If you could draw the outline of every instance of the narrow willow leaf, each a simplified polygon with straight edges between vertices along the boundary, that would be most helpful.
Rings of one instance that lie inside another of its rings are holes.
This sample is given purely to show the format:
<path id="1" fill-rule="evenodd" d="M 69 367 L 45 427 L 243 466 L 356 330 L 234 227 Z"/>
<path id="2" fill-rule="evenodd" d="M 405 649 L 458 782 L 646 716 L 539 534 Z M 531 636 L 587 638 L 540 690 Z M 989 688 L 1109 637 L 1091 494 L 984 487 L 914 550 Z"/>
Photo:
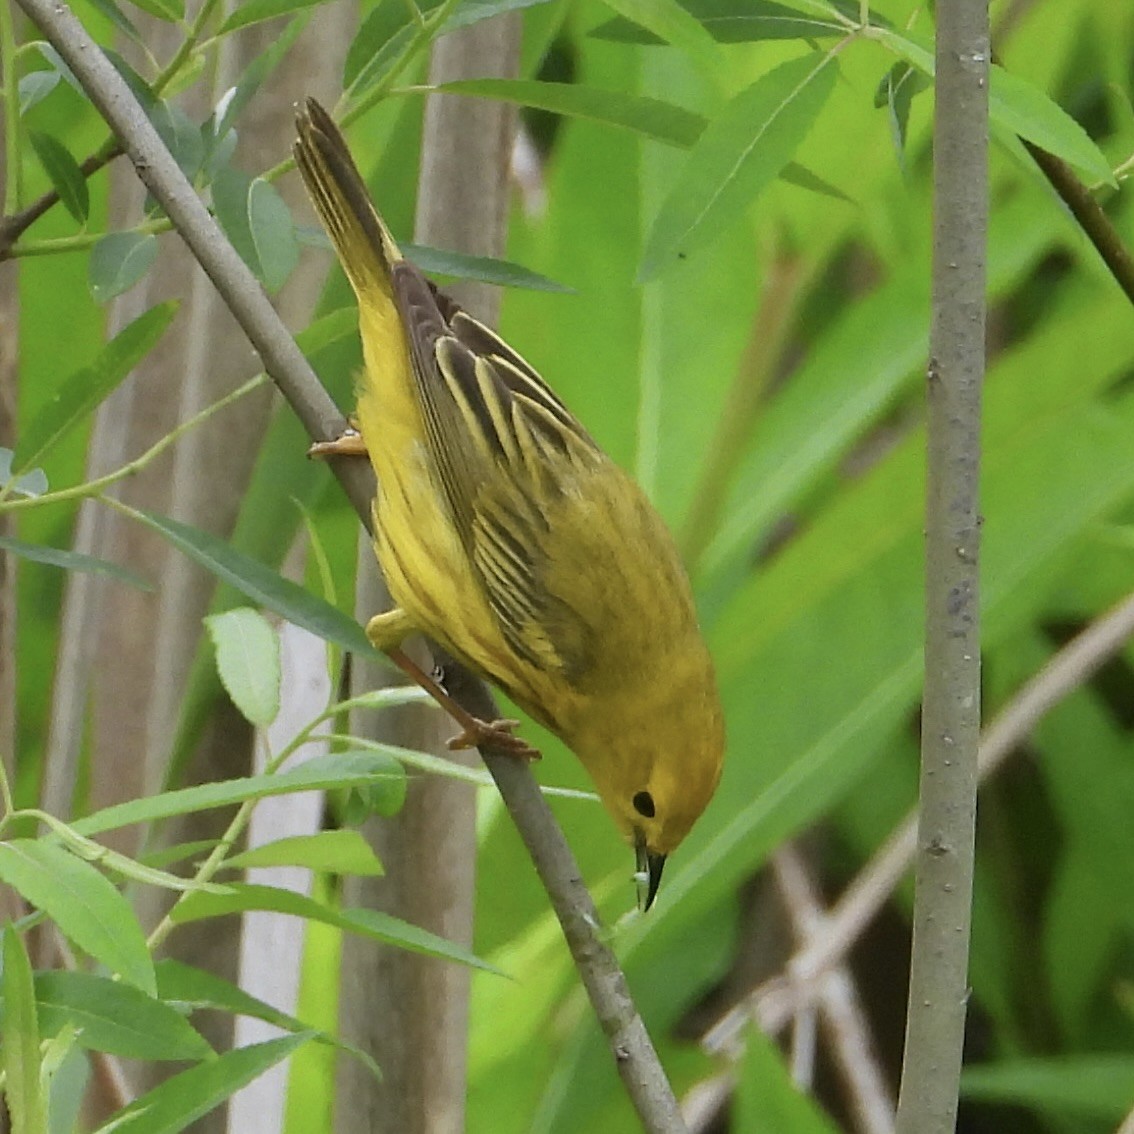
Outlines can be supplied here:
<path id="1" fill-rule="evenodd" d="M 1119 1123 L 1127 1115 L 1134 1092 L 1134 1058 L 1128 1052 L 1070 1055 L 1065 1054 L 1054 1058 L 1008 1059 L 995 1063 L 968 1067 L 962 1072 L 961 1093 L 964 1098 L 1025 1107 L 1087 1119 L 1109 1126 Z"/>
<path id="2" fill-rule="evenodd" d="M 17 447 L 13 470 L 18 474 L 36 464 L 76 425 L 97 407 L 129 374 L 161 338 L 177 311 L 177 303 L 169 301 L 151 308 L 127 325 L 102 350 L 92 364 L 69 376 L 31 422 Z"/>
<path id="3" fill-rule="evenodd" d="M 142 932 L 128 902 L 98 870 L 60 847 L 44 840 L 19 839 L 0 843 L 0 879 L 15 889 L 32 905 L 53 919 L 63 934 L 98 962 L 130 983 L 152 995 L 156 989 L 152 963 Z"/>
<path id="4" fill-rule="evenodd" d="M 58 72 L 46 69 L 33 71 L 21 77 L 18 82 L 19 113 L 22 116 L 49 95 L 59 83 L 61 77 Z"/>
<path id="5" fill-rule="evenodd" d="M 714 40 L 701 22 L 675 0 L 604 0 L 607 6 L 624 18 L 642 27 L 665 42 L 686 52 L 703 66 L 714 69 L 720 65 L 720 57 Z"/>
<path id="6" fill-rule="evenodd" d="M 100 303 L 105 303 L 131 289 L 143 279 L 154 263 L 157 253 L 157 239 L 152 233 L 116 232 L 104 236 L 92 249 L 88 275 L 89 285 L 93 298 Z"/>
<path id="7" fill-rule="evenodd" d="M 242 172 L 231 167 L 226 167 L 218 171 L 211 185 L 212 202 L 216 220 L 233 246 L 256 276 L 261 280 L 263 274 L 255 241 L 251 229 L 248 203 L 252 183 L 252 179 Z"/>
<path id="8" fill-rule="evenodd" d="M 88 836 L 130 825 L 271 796 L 309 790 L 335 790 L 359 787 L 385 787 L 392 792 L 404 793 L 404 770 L 395 757 L 384 753 L 376 746 L 375 750 L 342 752 L 315 757 L 285 771 L 225 781 L 212 782 L 113 805 L 70 824 L 73 830 Z"/>
<path id="9" fill-rule="evenodd" d="M 150 15 L 167 22 L 176 22 L 184 19 L 185 12 L 182 0 L 130 0 L 134 5 Z"/>
<path id="10" fill-rule="evenodd" d="M 216 652 L 217 668 L 223 686 L 242 715 L 253 725 L 265 728 L 276 718 L 280 707 L 281 664 L 279 639 L 275 630 L 258 611 L 246 607 L 235 608 L 204 619 Z"/>
<path id="11" fill-rule="evenodd" d="M 300 10 L 317 6 L 327 0 L 246 0 L 236 6 L 224 20 L 216 33 L 217 38 L 242 28 Z"/>
<path id="12" fill-rule="evenodd" d="M 992 122 L 1071 164 L 1095 180 L 1117 187 L 1117 181 L 1106 157 L 1082 127 L 1055 102 L 1036 86 L 996 65 L 990 67 L 989 114 Z M 884 29 L 878 31 L 878 38 L 908 62 L 931 78 L 936 71 L 932 48 L 904 34 Z"/>
<path id="13" fill-rule="evenodd" d="M 368 1053 L 332 1034 L 312 1029 L 298 1018 L 285 1014 L 220 977 L 172 959 L 162 959 L 156 965 L 159 994 L 163 1000 L 176 1002 L 194 1009 L 210 1009 L 262 1020 L 290 1032 L 310 1032 L 317 1042 L 328 1044 L 352 1055 L 366 1066 L 377 1080 L 381 1078 L 380 1069 Z"/>
<path id="14" fill-rule="evenodd" d="M 337 309 L 318 318 L 295 336 L 297 344 L 306 355 L 311 356 L 333 343 L 357 333 L 358 323 L 358 310 L 352 306 Z"/>
<path id="15" fill-rule="evenodd" d="M 36 979 L 36 994 L 43 1034 L 51 1036 L 68 1026 L 74 1027 L 77 1041 L 85 1048 L 106 1052 L 124 1058 L 147 1060 L 197 1060 L 211 1057 L 213 1053 L 210 1046 L 177 1009 L 131 985 L 96 974 L 83 972 L 53 971 L 39 974 Z"/>
<path id="16" fill-rule="evenodd" d="M 232 1050 L 168 1079 L 157 1087 L 136 1099 L 97 1129 L 97 1134 L 176 1134 L 221 1104 L 239 1089 L 288 1057 L 314 1036 L 305 1032 Z"/>
<path id="17" fill-rule="evenodd" d="M 0 551 L 5 551 L 37 563 L 74 571 L 97 574 L 120 581 L 147 591 L 152 591 L 153 587 L 145 578 L 117 564 L 81 553 L 28 543 L 5 536 L 0 536 Z"/>
<path id="18" fill-rule="evenodd" d="M 47 492 L 49 487 L 46 475 L 42 469 L 35 468 L 13 479 L 12 470 L 15 453 L 11 450 L 0 446 L 0 488 L 6 488 L 9 495 L 27 498 L 35 498 Z"/>
<path id="19" fill-rule="evenodd" d="M 338 829 L 323 831 L 316 834 L 287 837 L 248 850 L 229 859 L 226 864 L 230 868 L 246 869 L 255 867 L 296 866 L 327 873 L 362 876 L 381 876 L 384 872 L 383 867 L 364 837 L 356 830 Z"/>
<path id="20" fill-rule="evenodd" d="M 770 40 L 810 40 L 845 36 L 848 32 L 848 24 L 834 17 L 800 10 L 766 0 L 683 0 L 683 7 L 698 20 L 717 43 L 737 43 Z M 658 45 L 666 41 L 639 24 L 623 18 L 616 18 L 595 28 L 590 34 L 594 37 L 618 42 Z M 856 0 L 847 1 L 831 4 L 856 25 L 859 19 Z M 872 20 L 878 20 L 877 16 L 871 12 Z"/>
<path id="21" fill-rule="evenodd" d="M 504 974 L 466 949 L 441 937 L 393 917 L 368 910 L 338 910 L 296 892 L 275 887 L 234 883 L 226 895 L 196 893 L 188 896 L 176 906 L 170 915 L 177 924 L 254 910 L 265 910 L 313 920 L 422 954 L 452 961 L 500 975 Z"/>
<path id="22" fill-rule="evenodd" d="M 220 101 L 211 119 L 213 127 L 210 133 L 213 140 L 213 147 L 228 136 L 237 118 L 267 77 L 273 73 L 307 24 L 307 18 L 304 13 L 292 19 L 280 35 L 276 36 L 270 46 L 259 53 L 243 71 L 237 85 L 228 91 Z"/>
<path id="23" fill-rule="evenodd" d="M 648 237 L 639 272 L 640 283 L 654 275 L 666 265 L 706 244 L 739 217 L 766 185 L 780 174 L 809 130 L 833 88 L 837 71 L 830 56 L 814 54 L 784 63 L 737 95 L 703 133 L 659 212 Z"/>
<path id="24" fill-rule="evenodd" d="M 131 510 L 133 516 L 158 532 L 204 568 L 248 597 L 296 625 L 346 650 L 373 656 L 375 652 L 361 626 L 350 617 L 312 593 L 210 534 L 156 514 Z"/>
<path id="25" fill-rule="evenodd" d="M 779 176 L 785 182 L 818 194 L 824 196 L 850 204 L 856 203 L 849 196 L 814 173 L 806 167 L 794 161 L 786 164 Z"/>
<path id="26" fill-rule="evenodd" d="M 46 41 L 39 40 L 34 43 L 36 50 L 55 72 L 79 95 L 85 97 L 84 88 L 69 66 L 59 54 L 55 47 Z"/>
<path id="27" fill-rule="evenodd" d="M 908 120 L 913 98 L 931 85 L 929 78 L 906 62 L 902 61 L 893 65 L 882 79 L 875 93 L 874 105 L 879 108 L 885 107 L 888 112 L 892 136 L 900 168 L 905 172 L 905 149 Z"/>
<path id="28" fill-rule="evenodd" d="M 705 129 L 706 119 L 677 105 L 654 98 L 598 89 L 580 84 L 492 78 L 448 82 L 431 89 L 505 101 L 623 128 L 665 143 L 685 147 L 692 146 Z"/>
<path id="29" fill-rule="evenodd" d="M 506 12 L 517 11 L 550 3 L 555 0 L 459 0 L 458 4 L 444 25 L 443 30 L 449 32 L 465 27 Z M 421 6 L 427 10 L 437 7 L 437 0 L 432 0 L 429 4 Z"/>
<path id="30" fill-rule="evenodd" d="M 837 1134 L 837 1129 L 808 1094 L 795 1084 L 775 1043 L 754 1026 L 747 1035 L 733 1106 L 738 1129 L 778 1131 L 790 1131 L 794 1134 Z"/>
<path id="31" fill-rule="evenodd" d="M 42 1089 L 40 1071 L 40 1030 L 37 1016 L 32 969 L 21 935 L 9 924 L 3 931 L 3 972 L 0 984 L 4 997 L 4 1011 L 0 1036 L 0 1066 L 4 1073 L 4 1093 L 14 1133 L 43 1134 L 47 1131 L 46 1101 Z"/>
<path id="32" fill-rule="evenodd" d="M 201 888 L 223 891 L 224 887 L 217 884 L 200 882 L 190 878 L 182 878 L 141 863 L 122 853 L 98 843 L 75 831 L 73 827 L 56 818 L 45 813 L 40 813 L 40 820 L 47 825 L 66 849 L 84 861 L 94 864 L 130 880 L 144 884 L 157 886 L 180 892 Z"/>
<path id="33" fill-rule="evenodd" d="M 423 270 L 429 273 L 464 279 L 471 279 L 502 286 L 573 295 L 575 290 L 517 264 L 493 258 L 476 256 L 418 245 L 402 244 L 402 251 Z"/>
<path id="34" fill-rule="evenodd" d="M 141 43 L 142 39 L 136 27 L 113 0 L 89 0 L 92 6 L 120 31 L 136 42 Z"/>
<path id="35" fill-rule="evenodd" d="M 266 289 L 273 294 L 285 283 L 299 260 L 299 248 L 290 211 L 273 185 L 263 178 L 256 178 L 251 184 L 247 197 L 248 223 Z"/>
<path id="36" fill-rule="evenodd" d="M 351 102 L 357 101 L 385 78 L 411 44 L 415 29 L 412 23 L 408 6 L 395 0 L 382 0 L 363 23 L 348 51 L 344 69 L 344 89 Z"/>

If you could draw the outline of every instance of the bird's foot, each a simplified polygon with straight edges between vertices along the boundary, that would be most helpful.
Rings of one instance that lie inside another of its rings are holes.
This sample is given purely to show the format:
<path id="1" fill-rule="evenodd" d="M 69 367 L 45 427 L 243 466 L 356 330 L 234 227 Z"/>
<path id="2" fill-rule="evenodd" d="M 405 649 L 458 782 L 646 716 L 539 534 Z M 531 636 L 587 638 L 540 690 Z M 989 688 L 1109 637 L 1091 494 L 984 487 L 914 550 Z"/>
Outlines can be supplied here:
<path id="1" fill-rule="evenodd" d="M 364 439 L 353 423 L 337 438 L 313 443 L 307 450 L 308 458 L 326 459 L 334 457 L 368 457 L 368 452 Z"/>
<path id="2" fill-rule="evenodd" d="M 531 761 L 540 759 L 542 754 L 514 732 L 521 722 L 513 719 L 499 719 L 489 722 L 471 716 L 460 721 L 464 726 L 464 732 L 448 741 L 447 747 L 453 751 L 479 747 L 488 751 Z"/>

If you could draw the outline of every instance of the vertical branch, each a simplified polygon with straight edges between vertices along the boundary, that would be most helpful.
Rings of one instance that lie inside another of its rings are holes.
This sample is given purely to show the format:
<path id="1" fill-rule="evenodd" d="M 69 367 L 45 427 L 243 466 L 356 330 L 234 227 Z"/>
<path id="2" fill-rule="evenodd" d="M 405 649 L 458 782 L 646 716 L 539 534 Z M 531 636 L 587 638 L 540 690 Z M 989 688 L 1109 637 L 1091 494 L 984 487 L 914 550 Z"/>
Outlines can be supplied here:
<path id="1" fill-rule="evenodd" d="M 981 390 L 984 361 L 989 29 L 987 0 L 942 0 L 938 7 L 934 176 L 933 306 L 928 384 L 928 414 L 925 686 L 922 725 L 922 763 L 912 958 L 906 1040 L 897 1124 L 898 1134 L 945 1134 L 954 1131 L 966 1009 L 979 725 L 979 535 L 978 492 Z"/>

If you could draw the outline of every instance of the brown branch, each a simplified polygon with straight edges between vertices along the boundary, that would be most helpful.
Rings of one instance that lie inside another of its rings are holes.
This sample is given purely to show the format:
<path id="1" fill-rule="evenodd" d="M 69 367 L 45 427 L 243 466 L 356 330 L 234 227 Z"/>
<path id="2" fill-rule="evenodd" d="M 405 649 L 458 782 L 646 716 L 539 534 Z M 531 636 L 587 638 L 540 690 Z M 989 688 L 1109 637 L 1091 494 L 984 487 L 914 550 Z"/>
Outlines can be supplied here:
<path id="1" fill-rule="evenodd" d="M 0 218 L 0 262 L 12 258 L 13 245 L 29 227 L 60 200 L 58 192 L 54 189 L 46 191 L 42 196 L 19 212 Z M 84 178 L 88 178 L 124 152 L 119 144 L 111 142 L 86 158 L 78 167 Z"/>
<path id="2" fill-rule="evenodd" d="M 1063 200 L 1129 300 L 1134 304 L 1134 262 L 1120 235 L 1090 190 L 1076 175 L 1069 165 L 1061 159 L 1023 138 L 1024 145 L 1059 196 Z"/>
<path id="3" fill-rule="evenodd" d="M 192 250 L 264 362 L 265 367 L 314 441 L 340 435 L 346 424 L 239 255 L 232 248 L 161 141 L 125 83 L 62 0 L 19 0 L 21 6 L 70 66 L 132 160 L 138 174 Z M 525 762 L 486 755 L 485 760 L 550 898 L 625 1085 L 645 1130 L 655 1134 L 673 1134 L 685 1129 L 672 1092 L 613 953 L 602 939 L 598 916 L 566 841 Z M 374 480 L 361 461 L 333 460 L 331 466 L 363 522 L 368 522 Z M 474 715 L 490 719 L 497 714 L 484 684 L 452 667 L 446 670 L 451 693 Z"/>

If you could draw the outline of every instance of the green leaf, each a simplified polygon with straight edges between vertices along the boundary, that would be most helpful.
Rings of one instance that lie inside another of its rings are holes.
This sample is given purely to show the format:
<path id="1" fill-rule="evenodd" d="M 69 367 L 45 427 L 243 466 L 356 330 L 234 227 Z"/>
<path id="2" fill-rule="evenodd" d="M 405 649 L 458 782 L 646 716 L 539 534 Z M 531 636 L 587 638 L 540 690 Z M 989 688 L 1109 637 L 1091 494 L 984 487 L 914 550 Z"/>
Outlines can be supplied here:
<path id="1" fill-rule="evenodd" d="M 225 167 L 216 174 L 211 186 L 212 201 L 216 220 L 233 246 L 256 277 L 262 279 L 263 273 L 256 244 L 251 230 L 249 201 L 252 179 L 242 172 L 232 167 Z"/>
<path id="2" fill-rule="evenodd" d="M 223 686 L 238 709 L 250 723 L 265 729 L 276 717 L 280 707 L 281 668 L 279 638 L 275 630 L 258 611 L 246 607 L 233 609 L 204 618 L 215 649 L 218 672 Z"/>
<path id="3" fill-rule="evenodd" d="M 164 333 L 177 310 L 176 302 L 168 301 L 149 309 L 122 329 L 102 350 L 91 365 L 72 374 L 34 418 L 18 444 L 14 461 L 16 474 L 21 473 L 40 461 L 70 430 L 96 408 L 151 350 Z"/>
<path id="4" fill-rule="evenodd" d="M 794 1083 L 774 1042 L 756 1027 L 748 1029 L 736 1092 L 730 1117 L 738 1129 L 759 1134 L 777 1134 L 789 1131 L 793 1134 L 837 1134 L 837 1129 L 815 1102 Z"/>
<path id="5" fill-rule="evenodd" d="M 30 72 L 19 79 L 18 86 L 19 114 L 23 116 L 52 92 L 59 83 L 61 76 L 57 71 L 44 69 Z"/>
<path id="6" fill-rule="evenodd" d="M 47 1111 L 40 1078 L 40 1030 L 37 1016 L 32 968 L 20 934 L 9 924 L 3 931 L 3 971 L 0 983 L 4 996 L 4 1010 L 0 1038 L 0 1066 L 4 1073 L 4 1092 L 14 1134 L 47 1134 Z"/>
<path id="7" fill-rule="evenodd" d="M 344 66 L 343 84 L 345 94 L 353 103 L 383 80 L 410 44 L 415 31 L 408 6 L 395 0 L 382 0 L 363 22 L 348 51 Z"/>
<path id="8" fill-rule="evenodd" d="M 849 196 L 817 175 L 807 168 L 795 162 L 789 162 L 780 173 L 780 179 L 797 187 L 837 200 L 850 204 L 856 203 Z"/>
<path id="9" fill-rule="evenodd" d="M 93 958 L 130 983 L 153 995 L 156 988 L 152 964 L 144 936 L 128 902 L 98 870 L 56 845 L 42 840 L 19 839 L 0 844 L 0 879 L 13 887 L 30 903 L 53 919 L 63 934 Z"/>
<path id="10" fill-rule="evenodd" d="M 218 38 L 238 29 L 296 11 L 313 7 L 325 2 L 327 0 L 246 0 L 236 6 L 222 23 L 215 34 Z"/>
<path id="11" fill-rule="evenodd" d="M 323 831 L 316 834 L 287 837 L 250 849 L 229 859 L 226 864 L 230 868 L 240 868 L 282 866 L 297 866 L 320 872 L 361 876 L 381 876 L 384 872 L 382 866 L 366 839 L 357 831 L 345 829 Z"/>
<path id="12" fill-rule="evenodd" d="M 169 22 L 175 22 L 183 20 L 185 15 L 184 4 L 179 0 L 131 0 L 134 5 L 154 17 Z"/>
<path id="13" fill-rule="evenodd" d="M 290 211 L 273 185 L 262 178 L 256 178 L 250 186 L 247 201 L 249 228 L 261 270 L 263 282 L 270 293 L 274 293 L 285 283 L 298 261 L 299 248 Z"/>
<path id="14" fill-rule="evenodd" d="M 142 863 L 76 832 L 73 826 L 43 812 L 39 820 L 46 824 L 62 845 L 78 858 L 136 882 L 162 887 L 179 892 L 202 888 L 223 890 L 223 886 L 201 882 L 171 874 Z"/>
<path id="15" fill-rule="evenodd" d="M 665 143 L 685 147 L 692 146 L 706 127 L 706 119 L 677 105 L 653 98 L 616 91 L 601 90 L 581 84 L 488 78 L 448 82 L 430 89 L 511 102 L 563 115 L 623 128 Z"/>
<path id="16" fill-rule="evenodd" d="M 296 892 L 269 886 L 233 883 L 225 895 L 198 892 L 189 895 L 176 906 L 170 915 L 177 924 L 255 910 L 263 910 L 287 914 L 326 924 L 421 954 L 453 961 L 500 975 L 504 974 L 466 949 L 434 934 L 393 917 L 373 911 L 360 909 L 340 911 Z"/>
<path id="17" fill-rule="evenodd" d="M 136 1099 L 98 1128 L 95 1134 L 176 1134 L 222 1103 L 239 1089 L 285 1059 L 313 1037 L 311 1033 L 305 1032 L 232 1050 L 177 1075 Z"/>
<path id="18" fill-rule="evenodd" d="M 403 794 L 405 775 L 401 764 L 391 755 L 384 754 L 379 745 L 373 750 L 336 753 L 315 757 L 285 771 L 225 781 L 212 782 L 113 805 L 72 823 L 72 829 L 84 835 L 91 835 L 137 823 L 144 823 L 196 811 L 240 803 L 246 800 L 310 790 L 332 790 L 359 787 L 385 787 L 392 793 Z"/>
<path id="19" fill-rule="evenodd" d="M 291 1032 L 311 1032 L 318 1042 L 331 1045 L 354 1056 L 368 1068 L 377 1080 L 381 1078 L 380 1069 L 368 1053 L 330 1033 L 314 1030 L 300 1019 L 283 1013 L 220 977 L 172 959 L 164 959 L 157 962 L 156 969 L 159 993 L 163 1000 L 174 1001 L 194 1009 L 210 1009 L 262 1020 Z"/>
<path id="20" fill-rule="evenodd" d="M 1117 187 L 1117 181 L 1106 157 L 1082 127 L 1055 102 L 1034 85 L 994 64 L 990 68 L 989 113 L 992 122 L 1064 160 L 1095 180 Z M 908 35 L 885 29 L 878 29 L 878 39 L 931 78 L 935 73 L 935 61 L 932 48 Z"/>
<path id="21" fill-rule="evenodd" d="M 721 61 L 716 44 L 704 25 L 675 0 L 604 0 L 607 6 L 624 18 L 642 27 L 665 42 L 684 51 L 710 70 L 718 68 Z"/>
<path id="22" fill-rule="evenodd" d="M 848 34 L 847 24 L 834 17 L 802 12 L 784 5 L 764 0 L 684 0 L 683 7 L 698 20 L 718 43 L 737 43 L 770 40 L 818 39 L 844 36 Z M 599 26 L 590 33 L 593 37 L 619 42 L 657 45 L 665 42 L 663 38 L 652 34 L 639 24 L 627 19 L 617 18 Z M 853 3 L 838 3 L 831 6 L 840 10 L 857 25 L 858 19 L 857 5 Z M 872 19 L 879 19 L 873 12 Z"/>
<path id="23" fill-rule="evenodd" d="M 152 591 L 153 587 L 145 578 L 117 564 L 81 553 L 27 543 L 5 536 L 0 536 L 0 551 L 5 551 L 37 563 L 74 571 L 97 574 L 123 582 L 147 591 Z"/>
<path id="24" fill-rule="evenodd" d="M 836 69 L 830 56 L 813 54 L 784 63 L 737 95 L 705 131 L 689 155 L 686 164 L 660 210 L 647 239 L 638 278 L 643 282 L 666 266 L 702 247 L 742 214 L 766 185 L 782 172 L 822 108 L 835 83 Z"/>
<path id="25" fill-rule="evenodd" d="M 237 118 L 267 77 L 273 73 L 307 24 L 307 16 L 301 15 L 291 20 L 281 34 L 275 37 L 269 47 L 258 54 L 242 72 L 239 82 L 222 97 L 208 123 L 203 127 L 207 141 L 207 150 L 212 154 L 221 141 L 228 137 Z"/>
<path id="26" fill-rule="evenodd" d="M 997 1064 L 966 1067 L 962 1073 L 961 1092 L 964 1098 L 1026 1107 L 1111 1124 L 1119 1123 L 1129 1111 L 1134 1092 L 1134 1058 L 1128 1053 L 1006 1060 Z"/>
<path id="27" fill-rule="evenodd" d="M 355 306 L 339 308 L 319 317 L 295 336 L 297 344 L 304 353 L 310 357 L 331 344 L 358 334 L 358 312 Z"/>
<path id="28" fill-rule="evenodd" d="M 522 266 L 503 260 L 460 253 L 418 245 L 402 244 L 402 251 L 425 272 L 457 278 L 471 279 L 506 287 L 574 295 L 574 290 Z"/>
<path id="29" fill-rule="evenodd" d="M 89 0 L 93 8 L 99 12 L 120 31 L 136 42 L 143 43 L 142 38 L 136 27 L 113 0 Z"/>
<path id="30" fill-rule="evenodd" d="M 197 1060 L 212 1057 L 212 1048 L 178 1010 L 131 985 L 96 974 L 82 972 L 52 971 L 39 974 L 36 979 L 36 993 L 44 1035 L 51 1036 L 68 1026 L 75 1028 L 77 1041 L 85 1048 L 106 1052 L 124 1058 L 144 1060 Z"/>
<path id="31" fill-rule="evenodd" d="M 376 652 L 358 623 L 320 598 L 210 534 L 153 513 L 131 510 L 131 515 L 161 534 L 201 566 L 248 597 L 296 625 L 348 651 L 374 656 Z"/>
<path id="32" fill-rule="evenodd" d="M 905 170 L 904 155 L 909 114 L 913 99 L 916 95 L 929 88 L 929 78 L 906 62 L 902 61 L 894 64 L 882 79 L 875 93 L 875 107 L 887 109 L 894 144 L 900 166 Z"/>
<path id="33" fill-rule="evenodd" d="M 1082 127 L 1054 101 L 1032 83 L 993 64 L 990 71 L 989 113 L 994 122 L 1078 168 L 1090 178 L 1117 189 L 1118 182 L 1107 158 Z"/>
<path id="34" fill-rule="evenodd" d="M 116 232 L 105 235 L 92 249 L 89 267 L 89 285 L 93 297 L 97 302 L 104 303 L 126 292 L 140 282 L 153 265 L 157 254 L 157 239 L 152 233 Z"/>
<path id="35" fill-rule="evenodd" d="M 35 498 L 46 493 L 49 487 L 46 475 L 41 468 L 33 468 L 26 473 L 14 478 L 12 472 L 12 466 L 15 455 L 13 451 L 4 447 L 0 447 L 0 489 L 6 489 L 6 495 L 28 498 Z"/>
<path id="36" fill-rule="evenodd" d="M 67 148 L 51 135 L 30 129 L 27 135 L 37 156 L 60 200 L 80 225 L 85 225 L 89 216 L 89 196 L 87 183 L 77 163 Z"/>

